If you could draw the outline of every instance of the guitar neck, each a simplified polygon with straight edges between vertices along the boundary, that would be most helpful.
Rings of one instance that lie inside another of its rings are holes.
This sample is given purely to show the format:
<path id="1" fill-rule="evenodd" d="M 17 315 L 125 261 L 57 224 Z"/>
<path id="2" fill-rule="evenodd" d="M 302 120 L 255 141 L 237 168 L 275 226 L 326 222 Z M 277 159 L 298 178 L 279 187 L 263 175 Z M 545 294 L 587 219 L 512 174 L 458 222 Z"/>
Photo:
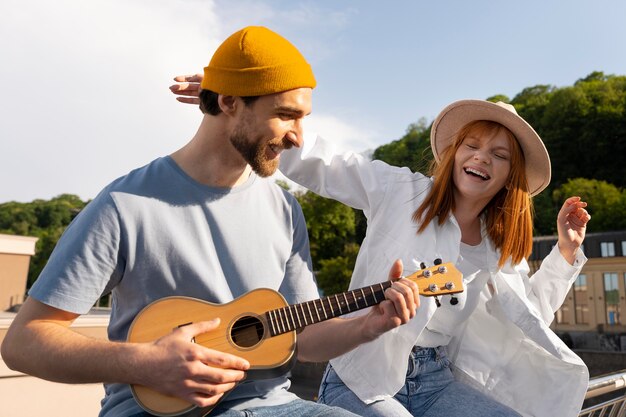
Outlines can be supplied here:
<path id="1" fill-rule="evenodd" d="M 271 336 L 275 336 L 302 328 L 309 325 L 330 319 L 375 305 L 381 302 L 385 299 L 384 291 L 391 287 L 393 281 L 386 281 L 377 284 L 353 290 L 298 304 L 292 305 L 269 311 L 265 314 Z M 435 296 L 449 294 L 455 294 L 463 291 L 462 275 L 451 262 L 420 270 L 406 277 L 417 284 L 421 296 Z"/>
<path id="2" fill-rule="evenodd" d="M 271 336 L 275 336 L 302 328 L 309 325 L 330 319 L 375 305 L 381 302 L 385 299 L 384 291 L 391 287 L 392 281 L 388 281 L 377 284 L 353 290 L 298 304 L 291 305 L 266 312 L 266 317 L 269 327 Z"/>

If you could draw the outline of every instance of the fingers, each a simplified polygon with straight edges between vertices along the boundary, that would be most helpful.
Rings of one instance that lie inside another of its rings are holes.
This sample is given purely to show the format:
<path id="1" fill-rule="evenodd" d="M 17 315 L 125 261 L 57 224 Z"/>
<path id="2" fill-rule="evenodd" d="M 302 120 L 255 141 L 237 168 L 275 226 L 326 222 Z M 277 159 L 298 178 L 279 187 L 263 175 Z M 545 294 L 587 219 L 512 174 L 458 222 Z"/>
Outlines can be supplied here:
<path id="1" fill-rule="evenodd" d="M 197 74 L 187 75 L 179 75 L 174 77 L 174 80 L 178 82 L 189 82 L 200 83 L 203 79 L 204 74 L 199 73 L 195 73 Z"/>
<path id="2" fill-rule="evenodd" d="M 587 207 L 587 203 L 577 196 L 572 196 L 565 201 L 558 215 L 560 222 L 570 222 L 576 226 L 581 227 L 585 226 L 586 224 L 591 218 L 585 207 Z"/>
<path id="3" fill-rule="evenodd" d="M 177 97 L 176 100 L 182 103 L 189 104 L 193 104 L 197 105 L 201 102 L 200 101 L 198 98 L 194 97 Z"/>
<path id="4" fill-rule="evenodd" d="M 240 357 L 224 352 L 203 347 L 196 353 L 197 359 L 207 365 L 227 370 L 239 370 L 244 371 L 249 369 L 250 365 L 248 361 Z M 220 319 L 218 318 L 212 320 L 194 323 L 180 328 L 176 330 L 181 332 L 186 340 L 192 340 L 204 333 L 208 333 L 216 329 L 220 323 Z M 215 382 L 224 382 L 217 380 Z M 232 380 L 239 380 L 239 378 Z"/>
<path id="5" fill-rule="evenodd" d="M 199 100 L 198 98 L 201 87 L 200 83 L 203 78 L 203 74 L 197 74 L 193 75 L 185 75 L 177 76 L 173 79 L 179 83 L 170 86 L 169 88 L 172 93 L 182 97 L 177 97 L 177 100 L 182 103 L 189 104 L 199 104 Z"/>
<path id="6" fill-rule="evenodd" d="M 401 259 L 397 259 L 392 265 L 389 272 L 389 278 L 390 280 L 394 280 L 402 277 L 403 268 L 403 264 Z"/>
<path id="7" fill-rule="evenodd" d="M 391 301 L 392 305 L 394 308 L 394 315 L 399 318 L 403 325 L 416 315 L 416 310 L 419 306 L 419 299 L 418 294 L 419 290 L 417 284 L 404 278 L 392 283 L 391 287 L 384 292 L 387 300 Z"/>
<path id="8" fill-rule="evenodd" d="M 200 88 L 200 84 L 195 84 L 182 82 L 178 84 L 174 84 L 169 87 L 172 93 L 180 95 L 192 95 L 190 94 L 198 95 Z"/>

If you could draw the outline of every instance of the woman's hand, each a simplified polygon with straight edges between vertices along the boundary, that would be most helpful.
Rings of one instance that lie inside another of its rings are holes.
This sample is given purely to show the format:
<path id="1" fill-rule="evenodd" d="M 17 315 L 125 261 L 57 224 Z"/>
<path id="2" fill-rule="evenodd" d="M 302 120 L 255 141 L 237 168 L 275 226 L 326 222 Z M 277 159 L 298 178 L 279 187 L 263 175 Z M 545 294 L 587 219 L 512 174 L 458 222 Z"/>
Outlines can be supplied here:
<path id="1" fill-rule="evenodd" d="M 586 225 L 591 217 L 585 209 L 587 203 L 583 201 L 577 196 L 572 196 L 565 201 L 558 214 L 557 218 L 558 240 L 558 247 L 562 255 L 570 264 L 574 263 L 576 252 L 581 245 L 584 239 L 586 231 Z"/>
<path id="2" fill-rule="evenodd" d="M 200 84 L 203 78 L 203 74 L 195 74 L 193 75 L 180 75 L 175 77 L 174 80 L 178 83 L 169 87 L 172 93 L 180 97 L 175 97 L 179 102 L 198 105 L 199 103 L 198 95 L 201 88 Z"/>

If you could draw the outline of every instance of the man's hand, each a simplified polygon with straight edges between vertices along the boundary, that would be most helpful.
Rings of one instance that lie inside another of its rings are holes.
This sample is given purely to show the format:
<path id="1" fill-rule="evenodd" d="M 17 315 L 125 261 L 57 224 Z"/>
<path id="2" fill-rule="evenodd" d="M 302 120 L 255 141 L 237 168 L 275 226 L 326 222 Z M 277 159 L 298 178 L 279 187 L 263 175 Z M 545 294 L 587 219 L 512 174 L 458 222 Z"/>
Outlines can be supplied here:
<path id="1" fill-rule="evenodd" d="M 201 88 L 200 84 L 203 78 L 203 74 L 196 74 L 194 75 L 178 75 L 174 79 L 178 84 L 171 85 L 169 88 L 172 93 L 178 96 L 176 98 L 179 102 L 198 105 L 199 103 L 198 95 Z"/>
<path id="2" fill-rule="evenodd" d="M 209 321 L 196 323 L 176 329 L 169 334 L 147 345 L 142 355 L 148 361 L 144 367 L 145 371 L 139 376 L 141 385 L 151 388 L 164 394 L 181 398 L 199 407 L 205 407 L 213 405 L 227 392 L 234 388 L 237 383 L 245 378 L 245 371 L 251 366 L 245 359 L 229 354 L 206 348 L 191 341 L 202 333 L 212 332 L 219 324 L 219 319 Z"/>
<path id="3" fill-rule="evenodd" d="M 386 300 L 373 307 L 366 317 L 363 327 L 364 332 L 371 341 L 387 331 L 406 323 L 416 315 L 416 311 L 419 306 L 419 289 L 416 283 L 408 279 L 402 278 L 403 266 L 401 260 L 396 260 L 392 266 L 389 273 L 389 279 L 393 282 L 390 288 L 385 291 Z"/>

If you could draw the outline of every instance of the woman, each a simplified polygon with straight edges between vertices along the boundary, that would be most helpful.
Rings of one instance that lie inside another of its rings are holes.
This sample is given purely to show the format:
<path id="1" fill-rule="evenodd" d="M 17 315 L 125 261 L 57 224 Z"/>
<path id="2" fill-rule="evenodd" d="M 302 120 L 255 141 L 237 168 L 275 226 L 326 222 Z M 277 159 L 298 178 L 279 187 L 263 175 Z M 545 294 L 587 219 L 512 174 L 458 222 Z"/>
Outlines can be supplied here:
<path id="1" fill-rule="evenodd" d="M 385 265 L 400 257 L 408 273 L 419 269 L 422 262 L 430 264 L 436 259 L 454 263 L 464 276 L 465 291 L 457 296 L 458 303 L 452 304 L 449 296 L 440 297 L 440 309 L 433 298 L 422 299 L 416 316 L 408 323 L 331 361 L 320 386 L 320 401 L 345 408 L 363 416 L 577 416 L 588 384 L 588 368 L 548 327 L 586 259 L 580 249 L 590 217 L 579 197 L 568 197 L 557 216 L 558 243 L 531 278 L 526 260 L 532 248 L 532 196 L 542 191 L 550 181 L 550 159 L 540 138 L 509 104 L 464 99 L 447 106 L 432 123 L 431 142 L 435 160 L 430 177 L 351 154 L 336 155 L 331 144 L 319 139 L 305 156 L 301 149 L 283 153 L 280 170 L 289 178 L 315 192 L 364 211 L 369 223 L 349 287 L 356 288 L 376 283 L 386 275 Z"/>

